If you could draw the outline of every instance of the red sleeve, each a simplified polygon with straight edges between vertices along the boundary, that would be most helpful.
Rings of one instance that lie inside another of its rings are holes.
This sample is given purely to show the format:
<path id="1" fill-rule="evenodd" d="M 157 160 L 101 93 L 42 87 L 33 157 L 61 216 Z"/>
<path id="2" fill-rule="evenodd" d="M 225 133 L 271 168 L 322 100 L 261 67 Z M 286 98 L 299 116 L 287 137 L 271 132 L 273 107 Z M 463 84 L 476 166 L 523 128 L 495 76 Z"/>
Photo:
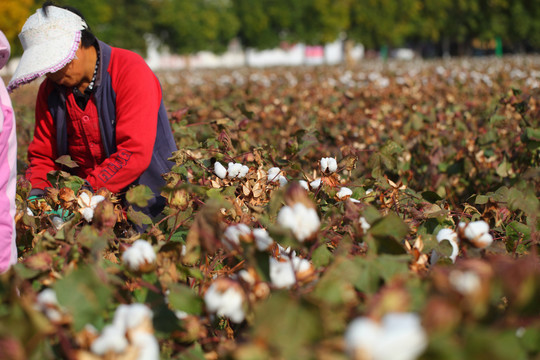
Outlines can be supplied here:
<path id="1" fill-rule="evenodd" d="M 86 179 L 95 189 L 104 187 L 113 192 L 119 192 L 134 182 L 147 168 L 151 161 L 157 131 L 158 113 L 162 98 L 161 88 L 157 78 L 145 62 L 143 58 L 132 52 L 114 47 L 108 71 L 111 75 L 113 88 L 116 94 L 116 139 L 117 151 L 95 168 Z"/>
<path id="2" fill-rule="evenodd" d="M 35 126 L 33 138 L 28 148 L 28 156 L 29 166 L 26 172 L 26 177 L 35 189 L 43 189 L 51 185 L 47 179 L 47 173 L 54 170 L 58 170 L 59 166 L 54 161 L 58 158 L 57 151 L 57 143 L 56 128 L 52 117 L 47 105 L 47 98 L 51 90 L 51 85 L 47 79 L 40 86 L 38 93 L 35 112 Z"/>

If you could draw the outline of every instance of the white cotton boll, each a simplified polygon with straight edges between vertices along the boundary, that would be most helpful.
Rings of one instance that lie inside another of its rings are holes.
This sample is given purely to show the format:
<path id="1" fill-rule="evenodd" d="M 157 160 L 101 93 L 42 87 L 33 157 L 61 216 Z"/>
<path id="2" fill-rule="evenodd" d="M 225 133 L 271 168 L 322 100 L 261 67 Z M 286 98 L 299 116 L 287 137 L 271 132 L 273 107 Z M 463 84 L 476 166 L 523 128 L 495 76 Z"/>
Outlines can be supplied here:
<path id="1" fill-rule="evenodd" d="M 293 268 L 296 273 L 300 273 L 311 270 L 311 264 L 309 260 L 294 256 L 292 259 Z"/>
<path id="2" fill-rule="evenodd" d="M 154 263 L 156 259 L 156 255 L 151 245 L 146 240 L 139 239 L 134 242 L 122 255 L 122 259 L 124 263 L 128 266 L 128 268 L 134 271 L 138 271 L 142 265 Z"/>
<path id="3" fill-rule="evenodd" d="M 84 192 L 82 192 L 79 196 L 78 200 L 79 206 L 84 207 L 88 207 L 90 204 L 90 197 L 88 193 Z"/>
<path id="4" fill-rule="evenodd" d="M 238 272 L 238 277 L 247 283 L 251 285 L 254 285 L 256 281 L 256 280 L 251 273 L 244 269 Z"/>
<path id="5" fill-rule="evenodd" d="M 124 329 L 118 327 L 114 325 L 108 325 L 104 327 L 101 335 L 91 343 L 90 349 L 94 354 L 102 356 L 111 351 L 118 354 L 124 352 L 128 346 L 128 342 L 126 338 Z"/>
<path id="6" fill-rule="evenodd" d="M 413 360 L 422 354 L 427 346 L 427 336 L 421 324 L 420 318 L 417 314 L 411 313 L 388 313 L 382 319 L 383 335 L 381 340 L 378 344 L 375 359 L 409 360 Z"/>
<path id="7" fill-rule="evenodd" d="M 295 203 L 292 207 L 286 206 L 282 207 L 278 213 L 277 222 L 282 226 L 291 230 L 299 242 L 303 242 L 319 229 L 320 221 L 316 211 L 312 208 L 307 208 L 303 203 Z"/>
<path id="8" fill-rule="evenodd" d="M 128 307 L 128 311 L 126 315 L 126 319 L 125 323 L 126 325 L 126 329 L 131 329 L 136 327 L 143 323 L 146 320 L 151 320 L 153 316 L 152 310 L 147 306 L 143 304 L 138 303 L 134 303 Z"/>
<path id="9" fill-rule="evenodd" d="M 310 190 L 307 181 L 303 180 L 300 180 L 298 181 L 301 187 L 303 188 L 307 191 L 309 191 Z"/>
<path id="10" fill-rule="evenodd" d="M 251 232 L 250 228 L 246 224 L 240 223 L 239 224 L 231 225 L 227 227 L 223 235 L 224 237 L 224 241 L 228 248 L 231 249 L 240 244 L 240 236 L 250 236 Z"/>
<path id="11" fill-rule="evenodd" d="M 90 201 L 90 206 L 94 209 L 96 208 L 98 204 L 104 200 L 105 200 L 105 197 L 101 195 L 93 195 Z"/>
<path id="12" fill-rule="evenodd" d="M 337 162 L 335 158 L 327 158 L 327 161 L 328 171 L 332 173 L 337 171 Z"/>
<path id="13" fill-rule="evenodd" d="M 53 216 L 52 220 L 51 220 L 53 225 L 57 230 L 61 228 L 64 224 L 65 223 L 63 219 L 57 216 Z"/>
<path id="14" fill-rule="evenodd" d="M 95 207 L 96 209 L 97 205 L 105 199 L 103 195 L 98 195 L 90 196 L 87 192 L 83 192 L 79 195 L 78 202 L 80 208 L 79 211 L 83 216 L 87 222 L 91 222 L 93 218 Z"/>
<path id="15" fill-rule="evenodd" d="M 281 187 L 282 187 L 286 185 L 287 185 L 288 181 L 285 176 L 280 175 L 278 179 L 280 186 Z"/>
<path id="16" fill-rule="evenodd" d="M 463 231 L 464 236 L 470 241 L 478 248 L 484 248 L 490 245 L 493 241 L 493 237 L 489 233 L 489 225 L 485 221 L 479 220 L 481 221 L 474 221 L 467 224 L 462 222 L 459 223 L 459 227 L 464 230 Z"/>
<path id="17" fill-rule="evenodd" d="M 365 194 L 368 195 L 372 194 L 374 191 L 371 187 L 370 189 L 366 190 Z"/>
<path id="18" fill-rule="evenodd" d="M 461 271 L 455 270 L 449 273 L 449 281 L 452 286 L 461 294 L 467 296 L 475 293 L 480 288 L 481 284 L 481 280 L 477 273 L 473 271 Z"/>
<path id="19" fill-rule="evenodd" d="M 58 302 L 56 294 L 54 290 L 49 288 L 47 288 L 43 290 L 37 295 L 37 304 L 40 305 L 53 305 L 57 306 Z"/>
<path id="20" fill-rule="evenodd" d="M 314 179 L 311 183 L 310 181 L 310 187 L 313 189 L 317 189 L 319 188 L 321 183 L 321 179 L 319 178 L 315 180 Z"/>
<path id="21" fill-rule="evenodd" d="M 359 222 L 362 229 L 365 234 L 368 230 L 369 230 L 371 226 L 370 225 L 365 218 L 363 216 L 359 218 Z"/>
<path id="22" fill-rule="evenodd" d="M 229 162 L 228 167 L 227 173 L 229 178 L 233 178 L 237 177 L 239 173 L 242 166 L 241 164 Z"/>
<path id="23" fill-rule="evenodd" d="M 79 210 L 82 215 L 87 222 L 91 222 L 93 219 L 94 211 L 93 209 L 89 207 L 86 207 Z"/>
<path id="24" fill-rule="evenodd" d="M 214 164 L 214 171 L 217 176 L 222 179 L 224 179 L 227 175 L 227 170 L 220 162 L 216 161 Z"/>
<path id="25" fill-rule="evenodd" d="M 338 192 L 336 195 L 339 199 L 343 199 L 352 195 L 352 191 L 351 189 L 346 187 L 342 187 Z"/>
<path id="26" fill-rule="evenodd" d="M 360 357 L 375 360 L 414 360 L 424 351 L 427 346 L 427 336 L 421 325 L 420 319 L 417 314 L 409 313 L 388 313 L 382 319 L 380 324 L 366 317 L 357 318 L 350 323 L 346 331 L 345 336 L 346 349 L 352 358 Z"/>
<path id="27" fill-rule="evenodd" d="M 180 310 L 175 310 L 174 313 L 177 319 L 182 320 L 186 319 L 189 315 L 187 312 Z"/>
<path id="28" fill-rule="evenodd" d="M 232 322 L 239 323 L 244 320 L 245 316 L 243 309 L 243 297 L 238 288 L 232 286 L 228 288 L 223 292 L 219 283 L 215 281 L 208 289 L 205 294 L 204 297 L 205 304 L 208 311 L 215 313 L 219 316 L 228 317 Z"/>
<path id="29" fill-rule="evenodd" d="M 238 176 L 238 178 L 242 178 L 246 176 L 246 175 L 249 171 L 249 167 L 245 165 L 242 165 L 240 168 Z"/>
<path id="30" fill-rule="evenodd" d="M 272 284 L 277 288 L 288 288 L 295 284 L 296 278 L 293 266 L 291 262 L 287 259 L 281 261 L 271 257 L 269 265 L 270 271 L 270 279 Z"/>
<path id="31" fill-rule="evenodd" d="M 159 360 L 160 353 L 159 349 L 159 345 L 157 340 L 154 335 L 146 332 L 139 332 L 132 333 L 131 339 L 132 343 L 137 347 L 138 351 L 137 360 Z"/>
<path id="32" fill-rule="evenodd" d="M 266 229 L 260 228 L 256 229 L 253 229 L 252 233 L 253 233 L 254 238 L 256 246 L 259 251 L 263 251 L 267 250 L 271 247 L 274 242 L 273 240 L 268 233 Z"/>
<path id="33" fill-rule="evenodd" d="M 355 353 L 362 354 L 367 359 L 374 359 L 373 354 L 373 349 L 380 338 L 382 330 L 379 324 L 366 317 L 361 317 L 353 320 L 348 326 L 344 336 L 345 340 L 346 349 L 351 358 L 356 358 Z"/>
<path id="34" fill-rule="evenodd" d="M 328 158 L 323 157 L 323 158 L 320 159 L 320 168 L 323 173 L 326 172 L 326 171 L 328 167 Z"/>
<path id="35" fill-rule="evenodd" d="M 26 211 L 27 215 L 32 216 L 34 216 L 34 214 L 32 210 L 31 210 L 28 206 Z"/>
<path id="36" fill-rule="evenodd" d="M 281 171 L 280 168 L 276 167 L 273 167 L 269 169 L 267 173 L 267 178 L 268 182 L 274 182 L 279 181 L 279 176 Z"/>
<path id="37" fill-rule="evenodd" d="M 452 247 L 452 252 L 449 257 L 454 264 L 459 252 L 458 237 L 457 233 L 453 230 L 448 228 L 442 228 L 437 234 L 436 238 L 439 244 L 440 243 L 445 240 L 449 241 Z M 434 251 L 431 256 L 431 263 L 433 264 L 438 261 L 438 254 Z"/>

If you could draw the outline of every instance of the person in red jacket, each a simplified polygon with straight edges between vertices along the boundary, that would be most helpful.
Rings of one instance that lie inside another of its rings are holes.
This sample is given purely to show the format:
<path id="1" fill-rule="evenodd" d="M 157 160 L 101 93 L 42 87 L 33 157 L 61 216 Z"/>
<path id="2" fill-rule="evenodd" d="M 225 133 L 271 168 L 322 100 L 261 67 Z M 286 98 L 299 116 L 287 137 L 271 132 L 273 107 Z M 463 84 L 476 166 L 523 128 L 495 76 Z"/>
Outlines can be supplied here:
<path id="1" fill-rule="evenodd" d="M 98 40 L 91 32 L 83 16 L 75 8 L 54 6 L 51 2 L 47 2 L 27 19 L 19 36 L 24 50 L 21 60 L 8 86 L 10 92 L 22 85 L 45 75 L 45 79 L 39 88 L 35 113 L 36 118 L 34 137 L 28 149 L 29 166 L 26 175 L 32 185 L 31 196 L 41 196 L 46 188 L 52 186 L 47 179 L 48 172 L 61 168 L 54 160 L 66 154 L 79 165 L 70 172 L 84 179 L 88 187 L 94 190 L 104 187 L 115 193 L 124 192 L 130 185 L 143 184 L 151 188 L 155 196 L 143 211 L 154 217 L 164 208 L 165 200 L 159 193 L 165 182 L 161 174 L 169 172 L 173 164 L 168 158 L 177 150 L 163 101 L 162 91 L 159 81 L 140 55 L 127 50 L 112 47 Z"/>

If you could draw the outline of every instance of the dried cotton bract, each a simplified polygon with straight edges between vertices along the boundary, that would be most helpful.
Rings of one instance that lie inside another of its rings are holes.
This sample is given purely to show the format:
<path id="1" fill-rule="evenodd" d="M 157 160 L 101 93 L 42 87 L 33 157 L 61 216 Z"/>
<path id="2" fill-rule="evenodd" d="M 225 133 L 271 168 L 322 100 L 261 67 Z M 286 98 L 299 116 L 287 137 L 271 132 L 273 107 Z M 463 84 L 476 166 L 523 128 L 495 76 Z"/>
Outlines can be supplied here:
<path id="1" fill-rule="evenodd" d="M 207 310 L 220 316 L 228 317 L 232 322 L 239 323 L 243 321 L 245 317 L 243 306 L 245 297 L 242 289 L 238 283 L 228 278 L 219 278 L 213 282 L 207 290 L 204 296 L 204 299 Z"/>
<path id="2" fill-rule="evenodd" d="M 380 323 L 376 322 L 369 318 L 365 317 L 357 318 L 350 323 L 346 331 L 345 336 L 346 347 L 348 352 L 352 359 L 358 360 L 362 359 L 383 360 L 413 360 L 423 353 L 427 345 L 427 336 L 421 324 L 419 316 L 413 313 L 388 313 L 382 319 Z"/>
<path id="3" fill-rule="evenodd" d="M 156 260 L 156 255 L 153 248 L 150 243 L 144 240 L 140 239 L 134 242 L 122 255 L 122 259 L 129 269 L 133 271 L 140 271 L 145 272 L 151 269 Z"/>
<path id="4" fill-rule="evenodd" d="M 308 207 L 301 203 L 296 203 L 291 206 L 285 206 L 281 208 L 278 214 L 277 221 L 280 225 L 291 230 L 298 241 L 303 242 L 318 231 L 320 225 L 320 221 L 317 213 L 315 209 Z"/>

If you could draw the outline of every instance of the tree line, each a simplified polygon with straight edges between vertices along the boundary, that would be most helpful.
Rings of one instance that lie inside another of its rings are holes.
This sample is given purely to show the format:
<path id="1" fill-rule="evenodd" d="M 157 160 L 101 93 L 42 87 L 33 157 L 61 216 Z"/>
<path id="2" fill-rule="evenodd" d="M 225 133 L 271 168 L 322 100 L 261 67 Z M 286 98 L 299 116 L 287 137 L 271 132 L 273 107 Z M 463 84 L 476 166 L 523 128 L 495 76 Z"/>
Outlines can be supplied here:
<path id="1" fill-rule="evenodd" d="M 342 38 L 362 44 L 368 49 L 427 44 L 442 50 L 463 53 L 474 46 L 492 46 L 495 39 L 512 51 L 540 48 L 540 7 L 536 1 L 525 0 L 271 0 L 59 0 L 55 4 L 74 6 L 84 14 L 93 32 L 102 40 L 115 46 L 127 48 L 144 53 L 147 48 L 148 35 L 175 54 L 186 54 L 204 50 L 220 53 L 226 49 L 231 40 L 238 39 L 244 47 L 259 49 L 272 48 L 284 43 L 324 44 Z M 21 51 L 17 36 L 25 21 L 43 2 L 34 0 L 1 0 L 0 5 L 0 27 L 11 42 L 15 55 Z"/>

